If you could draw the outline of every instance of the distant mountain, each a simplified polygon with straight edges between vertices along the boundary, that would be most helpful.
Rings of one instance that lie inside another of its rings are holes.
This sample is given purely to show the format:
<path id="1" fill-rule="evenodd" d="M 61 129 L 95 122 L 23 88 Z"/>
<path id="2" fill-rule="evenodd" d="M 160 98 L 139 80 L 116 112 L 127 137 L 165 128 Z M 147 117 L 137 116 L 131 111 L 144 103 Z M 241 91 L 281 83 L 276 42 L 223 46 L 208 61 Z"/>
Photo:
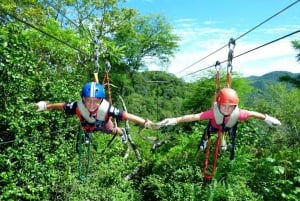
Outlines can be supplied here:
<path id="1" fill-rule="evenodd" d="M 268 95 L 266 88 L 271 85 L 278 83 L 280 80 L 278 79 L 284 76 L 290 76 L 291 78 L 295 78 L 299 76 L 300 76 L 300 73 L 293 73 L 286 71 L 274 71 L 269 73 L 268 73 L 261 76 L 252 76 L 246 77 L 246 78 L 255 89 L 250 95 L 249 93 L 248 101 L 245 102 L 246 105 L 250 106 L 253 104 L 253 100 L 258 97 L 263 96 L 264 100 L 265 99 L 269 96 Z M 287 88 L 293 88 L 296 86 L 295 85 L 287 83 Z"/>
<path id="2" fill-rule="evenodd" d="M 279 78 L 283 76 L 289 76 L 293 78 L 299 77 L 300 75 L 300 73 L 293 73 L 286 71 L 275 71 L 268 73 L 261 76 L 252 76 L 246 77 L 251 83 L 252 87 L 253 85 L 254 87 L 262 90 L 265 89 L 266 86 L 279 82 Z M 291 86 L 292 88 L 292 85 Z"/>

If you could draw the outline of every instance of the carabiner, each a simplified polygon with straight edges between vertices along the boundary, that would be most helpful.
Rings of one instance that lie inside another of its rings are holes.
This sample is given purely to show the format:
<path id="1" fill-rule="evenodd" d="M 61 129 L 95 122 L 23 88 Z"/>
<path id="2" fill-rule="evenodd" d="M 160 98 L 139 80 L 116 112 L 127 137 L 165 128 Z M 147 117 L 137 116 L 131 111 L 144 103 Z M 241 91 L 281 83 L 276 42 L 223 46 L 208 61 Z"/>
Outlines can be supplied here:
<path id="1" fill-rule="evenodd" d="M 110 62 L 106 60 L 105 65 L 105 71 L 108 72 L 110 71 L 111 67 L 111 66 Z"/>

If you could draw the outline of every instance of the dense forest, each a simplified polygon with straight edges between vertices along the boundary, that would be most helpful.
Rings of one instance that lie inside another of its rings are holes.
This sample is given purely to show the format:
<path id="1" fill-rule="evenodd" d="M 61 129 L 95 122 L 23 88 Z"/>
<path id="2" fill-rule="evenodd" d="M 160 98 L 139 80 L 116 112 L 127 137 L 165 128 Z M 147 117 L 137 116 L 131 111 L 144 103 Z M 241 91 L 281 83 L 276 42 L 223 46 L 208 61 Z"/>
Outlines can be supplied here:
<path id="1" fill-rule="evenodd" d="M 100 82 L 109 80 L 110 85 L 105 86 L 108 97 L 111 93 L 112 102 L 116 107 L 128 110 L 129 112 L 156 122 L 166 118 L 204 111 L 211 107 L 215 89 L 215 71 L 209 71 L 206 76 L 199 77 L 191 83 L 163 71 L 178 48 L 179 37 L 173 33 L 171 26 L 162 15 L 141 16 L 137 10 L 117 6 L 121 1 L 108 0 L 100 1 L 93 0 L 81 1 L 72 0 L 52 1 L 25 0 L 0 2 L 0 94 L 0 126 L 1 130 L 0 143 L 0 200 L 68 200 L 72 201 L 93 200 L 117 201 L 126 200 L 187 200 L 233 201 L 284 200 L 295 201 L 300 200 L 300 102 L 299 75 L 286 72 L 275 72 L 259 77 L 241 77 L 238 72 L 232 72 L 232 87 L 238 92 L 240 100 L 239 107 L 272 115 L 281 121 L 281 127 L 270 128 L 262 120 L 252 119 L 238 124 L 234 161 L 229 159 L 229 150 L 218 156 L 217 167 L 212 180 L 204 180 L 203 173 L 204 152 L 198 150 L 199 141 L 207 122 L 184 123 L 155 130 L 143 128 L 130 122 L 116 122 L 118 126 L 127 128 L 133 141 L 124 145 L 118 137 L 97 132 L 92 135 L 92 146 L 88 150 L 78 139 L 81 133 L 77 117 L 67 116 L 61 111 L 49 111 L 37 112 L 35 105 L 40 100 L 54 102 L 66 102 L 80 99 L 80 92 L 84 83 L 94 80 L 96 72 Z M 83 147 L 89 157 L 88 173 L 84 179 L 80 179 L 82 150 L 77 147 Z M 162 65 L 162 71 L 148 71 L 145 62 L 149 57 Z M 74 19 L 66 17 L 67 10 L 74 10 Z M 299 41 L 291 41 L 296 50 L 300 50 Z M 221 84 L 225 83 L 226 72 L 221 72 Z M 300 53 L 294 56 L 300 61 Z M 214 142 L 216 136 L 211 136 Z"/>

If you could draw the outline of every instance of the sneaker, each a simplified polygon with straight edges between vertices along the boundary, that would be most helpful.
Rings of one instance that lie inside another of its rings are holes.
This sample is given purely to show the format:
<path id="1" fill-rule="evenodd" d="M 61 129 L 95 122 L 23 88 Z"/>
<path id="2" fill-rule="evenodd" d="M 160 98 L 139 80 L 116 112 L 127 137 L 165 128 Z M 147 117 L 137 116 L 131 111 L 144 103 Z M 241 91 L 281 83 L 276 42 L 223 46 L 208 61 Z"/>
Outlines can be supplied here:
<path id="1" fill-rule="evenodd" d="M 200 145 L 200 149 L 203 150 L 206 148 L 207 140 L 203 139 L 201 139 Z"/>
<path id="2" fill-rule="evenodd" d="M 120 137 L 121 137 L 121 140 L 123 144 L 126 144 L 128 140 L 128 137 L 125 129 L 124 128 L 120 129 L 122 130 L 122 133 Z"/>
<path id="3" fill-rule="evenodd" d="M 86 144 L 89 144 L 91 140 L 91 137 L 92 133 L 88 132 L 89 133 L 85 133 L 85 137 L 84 140 Z"/>
<path id="4" fill-rule="evenodd" d="M 225 151 L 227 150 L 227 146 L 225 138 L 221 143 L 220 150 L 224 152 Z"/>

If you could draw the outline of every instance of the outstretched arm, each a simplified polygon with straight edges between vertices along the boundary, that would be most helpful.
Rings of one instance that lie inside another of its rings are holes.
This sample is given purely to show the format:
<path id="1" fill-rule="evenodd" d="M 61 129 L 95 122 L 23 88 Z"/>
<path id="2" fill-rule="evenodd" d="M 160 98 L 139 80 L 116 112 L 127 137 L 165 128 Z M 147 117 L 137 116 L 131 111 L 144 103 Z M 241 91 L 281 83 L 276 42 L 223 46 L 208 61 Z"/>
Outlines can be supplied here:
<path id="1" fill-rule="evenodd" d="M 142 126 L 143 126 L 150 120 L 145 119 L 130 113 L 126 112 L 125 113 L 125 119 L 133 122 Z"/>
<path id="2" fill-rule="evenodd" d="M 37 110 L 38 111 L 50 110 L 54 109 L 59 110 L 61 109 L 61 111 L 64 107 L 65 103 L 52 103 L 54 104 L 45 101 L 41 101 L 36 104 Z"/>
<path id="3" fill-rule="evenodd" d="M 252 117 L 263 120 L 271 127 L 273 127 L 281 125 L 281 123 L 277 118 L 270 116 L 266 114 L 264 114 L 257 112 L 253 111 L 249 111 L 249 116 Z"/>
<path id="4" fill-rule="evenodd" d="M 179 117 L 173 118 L 167 118 L 163 120 L 160 122 L 158 122 L 159 125 L 164 126 L 175 125 L 179 123 L 190 122 L 191 122 L 195 121 L 200 120 L 200 116 L 201 112 L 200 114 L 190 114 Z"/>
<path id="5" fill-rule="evenodd" d="M 267 115 L 254 111 L 249 111 L 249 117 L 253 117 L 258 119 L 265 120 L 266 116 Z"/>
<path id="6" fill-rule="evenodd" d="M 125 113 L 125 119 L 126 119 L 142 126 L 147 128 L 154 129 L 159 129 L 160 127 L 161 126 L 156 123 L 153 123 L 151 120 L 142 118 L 133 114 L 126 112 Z"/>
<path id="7" fill-rule="evenodd" d="M 189 122 L 198 121 L 199 119 L 199 114 L 190 114 L 186 115 L 179 117 L 176 118 L 176 122 L 179 123 Z"/>

